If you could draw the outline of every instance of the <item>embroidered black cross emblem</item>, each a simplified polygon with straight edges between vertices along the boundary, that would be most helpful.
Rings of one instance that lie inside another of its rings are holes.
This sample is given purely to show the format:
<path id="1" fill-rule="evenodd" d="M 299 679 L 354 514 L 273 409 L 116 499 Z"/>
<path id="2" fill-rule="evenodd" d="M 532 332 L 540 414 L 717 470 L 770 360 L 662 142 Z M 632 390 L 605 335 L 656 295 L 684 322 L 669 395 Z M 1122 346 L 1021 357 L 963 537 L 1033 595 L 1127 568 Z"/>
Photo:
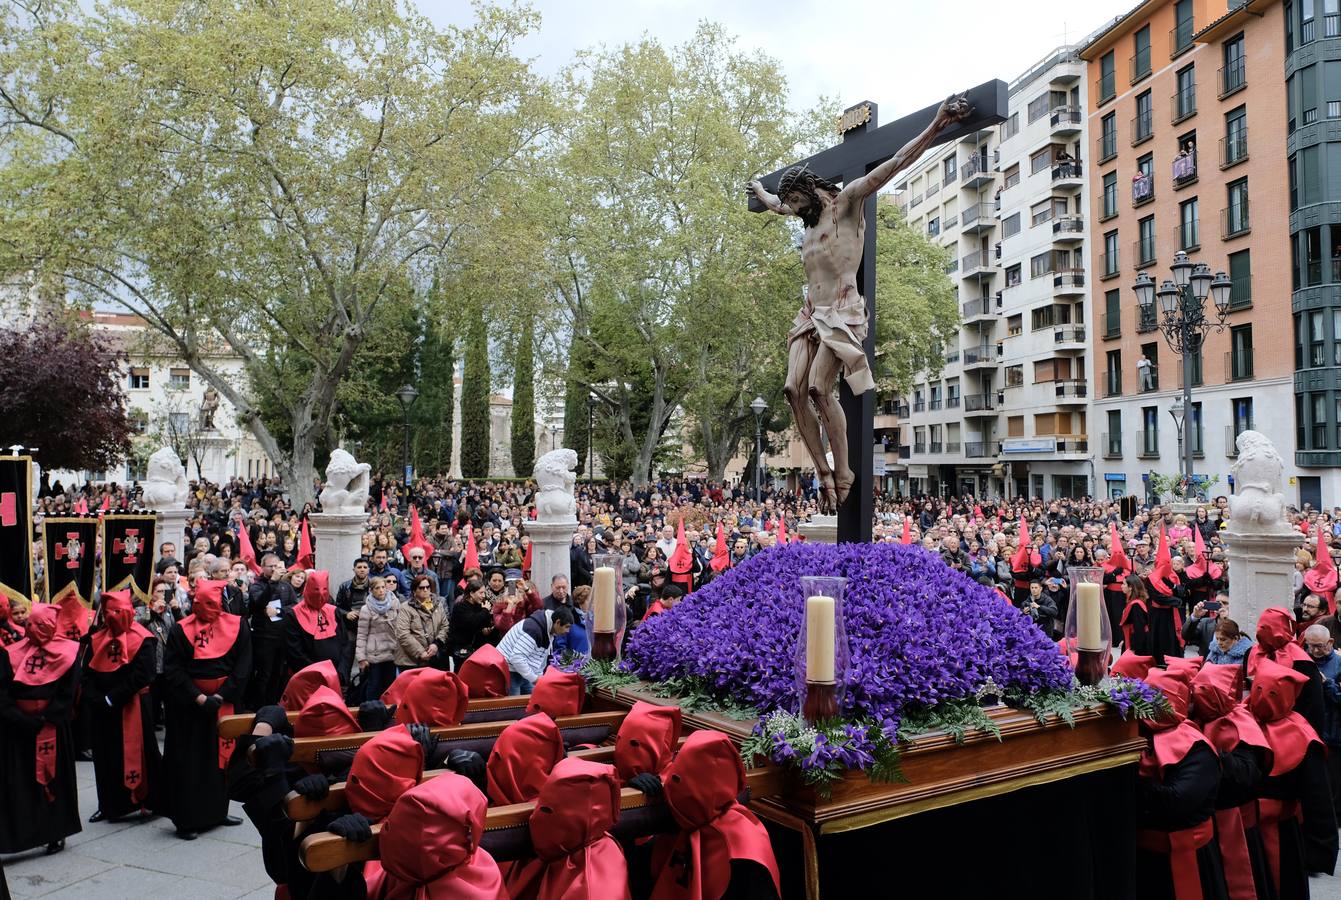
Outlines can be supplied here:
<path id="1" fill-rule="evenodd" d="M 120 662 L 123 658 L 123 653 L 120 641 L 113 639 L 108 643 L 108 657 L 113 662 Z"/>
<path id="2" fill-rule="evenodd" d="M 125 775 L 125 782 L 132 786 L 138 783 L 140 779 L 140 773 L 136 770 L 132 770 Z"/>
<path id="3" fill-rule="evenodd" d="M 38 755 L 45 755 L 54 752 L 54 742 L 47 741 L 38 745 Z"/>
<path id="4" fill-rule="evenodd" d="M 319 632 L 323 631 L 327 628 L 328 622 L 324 615 L 324 611 L 318 611 L 317 622 L 317 628 Z"/>
<path id="5" fill-rule="evenodd" d="M 196 648 L 201 649 L 206 648 L 212 640 L 212 626 L 208 626 L 197 631 L 194 640 L 194 644 Z"/>
<path id="6" fill-rule="evenodd" d="M 44 654 L 40 653 L 34 653 L 29 655 L 24 666 L 25 671 L 30 674 L 35 673 L 44 668 L 47 663 Z"/>

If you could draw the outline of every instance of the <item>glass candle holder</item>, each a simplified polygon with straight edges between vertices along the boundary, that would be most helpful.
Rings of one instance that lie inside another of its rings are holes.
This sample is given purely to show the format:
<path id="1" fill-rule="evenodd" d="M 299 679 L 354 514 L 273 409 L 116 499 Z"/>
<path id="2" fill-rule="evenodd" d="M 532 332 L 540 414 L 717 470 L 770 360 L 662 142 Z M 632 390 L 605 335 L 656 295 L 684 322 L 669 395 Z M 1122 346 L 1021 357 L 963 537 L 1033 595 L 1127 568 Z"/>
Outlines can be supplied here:
<path id="1" fill-rule="evenodd" d="M 586 614 L 586 623 L 590 637 L 592 659 L 611 661 L 618 657 L 619 635 L 623 632 L 627 618 L 627 610 L 623 596 L 623 581 L 622 574 L 624 557 L 620 554 L 596 554 L 593 558 L 593 580 L 591 597 Z"/>
<path id="2" fill-rule="evenodd" d="M 811 724 L 837 717 L 841 710 L 850 655 L 843 615 L 843 599 L 847 580 L 841 577 L 808 576 L 800 578 L 803 600 L 803 613 L 796 654 L 797 683 L 802 716 Z"/>
<path id="3" fill-rule="evenodd" d="M 1065 647 L 1075 654 L 1075 668 L 1077 679 L 1085 686 L 1097 684 L 1107 674 L 1112 643 L 1112 632 L 1103 592 L 1104 570 L 1100 567 L 1073 567 L 1066 570 L 1070 583 L 1070 598 L 1064 631 Z"/>

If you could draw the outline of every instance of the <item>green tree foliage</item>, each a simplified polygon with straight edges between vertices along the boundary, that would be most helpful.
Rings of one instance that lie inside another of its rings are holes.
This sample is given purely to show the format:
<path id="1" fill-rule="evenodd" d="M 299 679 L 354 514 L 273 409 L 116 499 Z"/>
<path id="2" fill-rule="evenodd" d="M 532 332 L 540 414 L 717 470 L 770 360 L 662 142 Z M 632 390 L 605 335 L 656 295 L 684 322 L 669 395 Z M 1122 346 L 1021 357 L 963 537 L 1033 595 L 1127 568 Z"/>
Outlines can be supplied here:
<path id="1" fill-rule="evenodd" d="M 591 379 L 588 367 L 583 364 L 584 356 L 580 353 L 569 358 L 564 383 L 564 420 L 563 424 L 564 446 L 575 451 L 578 459 L 576 474 L 580 476 L 586 473 L 589 443 L 588 439 L 589 411 L 588 401 L 591 396 L 587 387 Z M 580 346 L 584 343 L 575 339 L 573 344 Z"/>
<path id="2" fill-rule="evenodd" d="M 529 317 L 523 324 L 517 342 L 513 367 L 513 403 L 511 413 L 511 456 L 514 474 L 520 477 L 528 477 L 533 473 L 536 454 L 535 427 L 534 360 L 534 323 Z"/>
<path id="3" fill-rule="evenodd" d="M 470 319 L 466 337 L 462 383 L 461 418 L 461 475 L 467 479 L 481 479 L 488 476 L 490 456 L 490 413 L 489 409 L 490 377 L 488 358 L 488 333 L 483 310 L 477 307 L 468 312 Z"/>
<path id="4" fill-rule="evenodd" d="M 416 427 L 413 437 L 412 452 L 417 471 L 430 476 L 449 472 L 453 449 L 456 356 L 454 338 L 449 328 L 435 323 L 427 327 L 420 357 L 420 376 L 417 388 L 422 392 L 412 412 Z"/>
<path id="5" fill-rule="evenodd" d="M 883 198 L 877 205 L 876 339 L 877 351 L 875 374 L 880 390 L 891 392 L 908 392 L 919 373 L 939 374 L 943 365 L 945 344 L 957 332 L 960 321 L 957 294 L 944 269 L 951 259 L 949 251 L 932 242 L 926 235 L 912 227 L 894 203 Z"/>
<path id="6" fill-rule="evenodd" d="M 357 0 L 279 0 L 261 4 L 232 0 L 187 5 L 173 0 L 112 0 L 91 10 L 73 0 L 0 6 L 0 270 L 57 279 L 74 301 L 118 304 L 143 317 L 201 376 L 236 408 L 300 502 L 310 499 L 316 447 L 330 439 L 339 393 L 395 284 L 404 278 L 423 285 L 431 271 L 453 267 L 455 236 L 487 222 L 498 208 L 489 186 L 507 172 L 531 170 L 538 141 L 554 117 L 548 89 L 514 53 L 514 42 L 536 26 L 537 16 L 521 8 L 478 6 L 474 25 L 440 31 L 406 6 Z M 246 382 L 225 378 L 202 349 L 220 340 L 245 362 Z M 266 422 L 283 418 L 284 441 Z"/>

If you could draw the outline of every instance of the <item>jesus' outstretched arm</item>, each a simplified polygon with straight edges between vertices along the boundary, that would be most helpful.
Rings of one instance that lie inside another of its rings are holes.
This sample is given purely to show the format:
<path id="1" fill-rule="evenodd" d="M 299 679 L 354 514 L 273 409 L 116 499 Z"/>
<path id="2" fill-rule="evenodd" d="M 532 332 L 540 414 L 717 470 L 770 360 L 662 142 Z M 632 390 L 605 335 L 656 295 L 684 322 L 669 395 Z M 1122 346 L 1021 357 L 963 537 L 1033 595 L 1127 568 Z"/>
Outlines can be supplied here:
<path id="1" fill-rule="evenodd" d="M 750 181 L 746 191 L 753 194 L 768 210 L 781 215 L 795 215 L 794 211 L 780 200 L 778 196 L 768 191 L 758 179 Z"/>
<path id="2" fill-rule="evenodd" d="M 872 170 L 864 176 L 853 181 L 845 187 L 840 195 L 840 199 L 853 203 L 859 203 L 882 188 L 900 171 L 915 162 L 945 128 L 967 118 L 972 110 L 965 96 L 961 94 L 949 97 L 941 105 L 933 119 L 926 129 L 902 148 L 892 157 Z"/>

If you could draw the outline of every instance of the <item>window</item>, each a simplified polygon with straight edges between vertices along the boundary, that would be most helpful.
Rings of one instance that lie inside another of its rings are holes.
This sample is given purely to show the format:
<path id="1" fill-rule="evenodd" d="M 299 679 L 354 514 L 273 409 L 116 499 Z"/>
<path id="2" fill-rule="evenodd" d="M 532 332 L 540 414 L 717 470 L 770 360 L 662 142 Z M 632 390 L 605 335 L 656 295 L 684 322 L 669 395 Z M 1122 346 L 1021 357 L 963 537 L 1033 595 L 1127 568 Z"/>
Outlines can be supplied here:
<path id="1" fill-rule="evenodd" d="M 1005 285 L 1007 288 L 1016 286 L 1021 283 L 1021 264 L 1014 264 L 1006 269 L 1005 275 L 1006 275 Z"/>
<path id="2" fill-rule="evenodd" d="M 1055 324 L 1054 309 L 1053 305 L 1048 305 L 1031 310 L 1031 330 L 1036 331 L 1051 327 Z"/>
<path id="3" fill-rule="evenodd" d="M 1300 231 L 1297 236 L 1301 244 L 1300 249 L 1304 264 L 1304 286 L 1311 287 L 1322 283 L 1322 230 L 1320 226 L 1313 226 Z"/>
<path id="4" fill-rule="evenodd" d="M 1153 116 L 1151 91 L 1147 90 L 1137 96 L 1135 102 L 1136 114 L 1132 121 L 1132 145 L 1138 144 L 1150 138 L 1153 133 Z"/>
<path id="5" fill-rule="evenodd" d="M 178 435 L 185 435 L 189 430 L 189 414 L 185 412 L 170 412 L 168 425 L 171 433 Z"/>
<path id="6" fill-rule="evenodd" d="M 1333 365 L 1341 366 L 1341 309 L 1333 309 Z"/>
<path id="7" fill-rule="evenodd" d="M 1156 255 L 1154 216 L 1147 216 L 1138 222 L 1137 267 L 1145 266 L 1154 263 Z"/>
<path id="8" fill-rule="evenodd" d="M 1107 363 L 1106 372 L 1106 396 L 1120 396 L 1122 392 L 1122 375 L 1121 354 L 1120 350 L 1107 351 L 1106 358 Z"/>
<path id="9" fill-rule="evenodd" d="M 936 236 L 940 234 L 941 228 L 939 217 L 931 217 L 927 223 L 927 234 L 930 236 Z"/>
<path id="10" fill-rule="evenodd" d="M 1109 51 L 1100 58 L 1100 78 L 1097 86 L 1098 102 L 1103 103 L 1112 99 L 1115 95 L 1116 86 L 1115 73 L 1115 56 L 1114 51 Z"/>
<path id="11" fill-rule="evenodd" d="M 1142 407 L 1142 417 L 1141 450 L 1143 456 L 1158 456 L 1158 407 Z"/>
<path id="12" fill-rule="evenodd" d="M 1251 252 L 1248 248 L 1228 255 L 1229 269 L 1228 273 L 1232 283 L 1230 298 L 1230 309 L 1244 308 L 1251 305 L 1252 299 L 1251 276 Z"/>
<path id="13" fill-rule="evenodd" d="M 1146 25 L 1134 33 L 1134 46 L 1135 52 L 1131 61 L 1131 80 L 1133 84 L 1151 73 L 1150 26 Z"/>
<path id="14" fill-rule="evenodd" d="M 1177 56 L 1191 46 L 1194 29 L 1193 18 L 1193 5 L 1192 0 L 1179 0 L 1175 5 L 1175 18 L 1176 24 L 1171 34 L 1171 56 Z"/>
<path id="15" fill-rule="evenodd" d="M 1049 109 L 1049 95 L 1045 93 L 1029 102 L 1027 109 L 1027 119 L 1030 124 L 1048 113 Z"/>
<path id="16" fill-rule="evenodd" d="M 1006 367 L 1005 378 L 1005 385 L 1008 387 L 1016 387 L 1024 384 L 1023 369 L 1022 365 L 1015 365 Z"/>
<path id="17" fill-rule="evenodd" d="M 1009 416 L 1007 422 L 1007 437 L 1024 437 L 1024 416 Z"/>
<path id="18" fill-rule="evenodd" d="M 1018 184 L 1020 180 L 1020 166 L 1017 164 L 1011 166 L 1005 171 L 1003 189 L 1008 189 Z"/>
<path id="19" fill-rule="evenodd" d="M 1195 69 L 1194 65 L 1190 65 L 1176 72 L 1176 92 L 1173 98 L 1173 121 L 1178 122 L 1190 117 L 1196 113 L 1196 98 Z"/>
<path id="20" fill-rule="evenodd" d="M 1071 376 L 1071 362 L 1069 358 L 1060 357 L 1042 360 L 1033 362 L 1034 370 L 1034 383 L 1050 382 L 1061 380 L 1069 380 Z"/>
<path id="21" fill-rule="evenodd" d="M 1244 36 L 1240 34 L 1225 42 L 1223 46 L 1223 56 L 1224 64 L 1221 70 L 1220 89 L 1220 96 L 1224 97 L 1242 88 L 1246 83 L 1246 70 Z"/>
<path id="22" fill-rule="evenodd" d="M 1121 410 L 1108 410 L 1107 415 L 1107 432 L 1105 438 L 1105 457 L 1122 457 L 1122 435 Z"/>
<path id="23" fill-rule="evenodd" d="M 1247 143 L 1246 107 L 1241 106 L 1225 114 L 1225 135 L 1221 157 L 1221 164 L 1226 167 L 1232 166 L 1246 159 L 1248 154 Z"/>
<path id="24" fill-rule="evenodd" d="M 1341 0 L 1324 0 L 1324 37 L 1334 37 L 1341 36 Z"/>
<path id="25" fill-rule="evenodd" d="M 169 389 L 188 389 L 190 386 L 190 370 L 186 368 L 172 367 L 169 373 Z"/>
<path id="26" fill-rule="evenodd" d="M 1031 217 L 1031 225 L 1036 226 L 1044 223 L 1052 219 L 1053 205 L 1050 199 L 1035 204 L 1030 207 Z"/>
<path id="27" fill-rule="evenodd" d="M 1119 263 L 1118 244 L 1118 231 L 1114 230 L 1104 234 L 1103 268 L 1104 277 L 1115 276 L 1118 272 Z"/>
<path id="28" fill-rule="evenodd" d="M 1202 402 L 1193 402 L 1190 418 L 1185 424 L 1185 430 L 1193 454 L 1199 456 L 1204 454 L 1204 434 L 1202 408 Z"/>
<path id="29" fill-rule="evenodd" d="M 1117 172 L 1107 172 L 1103 177 L 1102 210 L 1102 218 L 1106 219 L 1117 215 Z"/>
<path id="30" fill-rule="evenodd" d="M 1102 117 L 1101 122 L 1100 161 L 1101 163 L 1113 158 L 1116 154 L 1117 133 L 1116 112 L 1111 112 Z"/>
<path id="31" fill-rule="evenodd" d="M 146 367 L 131 367 L 129 374 L 129 389 L 148 389 L 150 385 L 149 382 L 149 369 Z"/>
<path id="32" fill-rule="evenodd" d="M 1297 210 L 1299 197 L 1298 186 L 1298 178 L 1297 155 L 1291 155 L 1288 159 L 1288 178 L 1289 208 L 1292 213 Z"/>
<path id="33" fill-rule="evenodd" d="M 1007 324 L 1007 336 L 1019 336 L 1022 332 L 1022 314 L 1017 314 L 1008 317 Z"/>
<path id="34" fill-rule="evenodd" d="M 134 433 L 140 435 L 146 434 L 148 430 L 149 420 L 148 413 L 143 410 L 136 408 L 132 408 L 128 413 L 128 420 Z"/>
<path id="35" fill-rule="evenodd" d="M 1017 212 L 1007 217 L 1003 221 L 1003 237 L 1007 238 L 1016 235 L 1021 229 L 1021 214 Z"/>
<path id="36" fill-rule="evenodd" d="M 1052 272 L 1051 257 L 1051 252 L 1046 252 L 1032 257 L 1030 261 L 1031 267 L 1031 277 L 1039 277 Z"/>
<path id="37" fill-rule="evenodd" d="M 1311 414 L 1311 427 L 1312 439 L 1310 449 L 1319 450 L 1328 449 L 1327 434 L 1326 401 L 1327 397 L 1326 393 L 1311 393 L 1310 398 Z"/>
<path id="38" fill-rule="evenodd" d="M 1305 414 L 1304 396 L 1301 394 L 1296 394 L 1295 398 L 1296 414 L 1296 422 L 1297 430 L 1296 435 L 1297 449 L 1306 449 L 1307 445 L 1306 437 L 1307 433 Z"/>
<path id="39" fill-rule="evenodd" d="M 1233 436 L 1236 440 L 1238 435 L 1247 430 L 1254 430 L 1253 397 L 1231 399 L 1233 427 Z"/>
<path id="40" fill-rule="evenodd" d="M 1318 310 L 1307 313 L 1308 362 L 1309 368 L 1319 368 L 1326 365 L 1324 351 L 1325 343 L 1323 311 Z"/>
<path id="41" fill-rule="evenodd" d="M 1293 4 L 1290 0 L 1286 0 L 1282 5 L 1285 31 L 1285 52 L 1287 55 L 1293 52 L 1294 46 L 1293 9 Z M 1299 446 L 1303 447 L 1302 434 L 1300 435 Z"/>
<path id="42" fill-rule="evenodd" d="M 1319 146 L 1315 145 L 1301 149 L 1296 155 L 1299 161 L 1298 182 L 1299 203 L 1304 206 L 1324 201 L 1319 163 Z"/>
<path id="43" fill-rule="evenodd" d="M 1007 140 L 1015 135 L 1019 132 L 1019 117 L 1018 112 L 1013 112 L 1003 125 L 1000 140 L 1003 141 Z"/>
<path id="44" fill-rule="evenodd" d="M 952 154 L 943 161 L 943 165 L 942 180 L 945 184 L 949 184 L 955 180 L 957 176 L 957 160 L 956 156 Z"/>
<path id="45" fill-rule="evenodd" d="M 1231 327 L 1230 344 L 1231 342 L 1229 380 L 1234 381 L 1246 380 L 1253 378 L 1253 357 L 1252 326 L 1249 324 Z"/>
<path id="46" fill-rule="evenodd" d="M 1199 346 L 1185 356 L 1189 361 L 1188 365 L 1192 386 L 1200 386 L 1204 383 L 1203 372 L 1203 359 L 1202 348 Z"/>
<path id="47" fill-rule="evenodd" d="M 1250 227 L 1248 189 L 1248 178 L 1242 178 L 1227 184 L 1227 206 L 1224 214 L 1223 229 L 1225 238 L 1237 236 L 1246 233 Z"/>
<path id="48" fill-rule="evenodd" d="M 1199 247 L 1199 223 L 1198 198 L 1194 198 L 1180 203 L 1180 249 L 1185 250 L 1195 249 Z"/>
<path id="49" fill-rule="evenodd" d="M 1137 171 L 1144 177 L 1149 178 L 1153 178 L 1154 168 L 1153 157 L 1153 153 L 1147 153 L 1138 158 L 1137 163 Z"/>
<path id="50" fill-rule="evenodd" d="M 1031 174 L 1037 174 L 1048 169 L 1052 162 L 1052 148 L 1048 147 L 1036 152 L 1030 156 L 1031 170 Z"/>
<path id="51" fill-rule="evenodd" d="M 1314 123 L 1317 119 L 1318 90 L 1316 66 L 1310 65 L 1300 69 L 1297 74 L 1297 82 L 1300 88 L 1299 113 L 1299 124 L 1304 126 Z"/>
<path id="52" fill-rule="evenodd" d="M 1300 0 L 1300 22 L 1299 43 L 1302 45 L 1310 43 L 1316 38 L 1315 25 L 1315 0 Z"/>
<path id="53" fill-rule="evenodd" d="M 1121 332 L 1121 292 L 1117 289 L 1105 291 L 1105 308 L 1103 328 L 1103 338 L 1113 338 L 1119 336 Z"/>
<path id="54" fill-rule="evenodd" d="M 1147 153 L 1138 158 L 1135 176 L 1132 182 L 1132 200 L 1134 205 L 1139 205 L 1151 201 L 1154 196 L 1153 167 L 1153 153 Z"/>

